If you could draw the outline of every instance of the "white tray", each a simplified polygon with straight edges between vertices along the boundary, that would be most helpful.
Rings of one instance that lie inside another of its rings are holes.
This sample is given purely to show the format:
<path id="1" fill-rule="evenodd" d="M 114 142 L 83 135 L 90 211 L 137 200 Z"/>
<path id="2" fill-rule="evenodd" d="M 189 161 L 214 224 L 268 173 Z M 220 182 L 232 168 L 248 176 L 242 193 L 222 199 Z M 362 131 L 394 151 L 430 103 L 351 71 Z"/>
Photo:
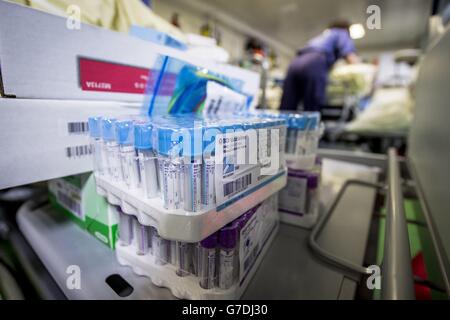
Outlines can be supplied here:
<path id="1" fill-rule="evenodd" d="M 163 207 L 163 203 L 160 198 L 148 199 L 144 199 L 137 192 L 129 191 L 123 183 L 112 182 L 103 177 L 96 176 L 97 192 L 106 197 L 109 203 L 120 206 L 124 213 L 136 216 L 141 224 L 155 227 L 162 238 L 187 242 L 198 242 L 215 232 L 244 213 L 279 191 L 286 185 L 287 177 L 286 170 L 281 170 L 279 173 L 240 194 L 216 208 L 197 212 L 189 212 L 181 209 L 173 210 L 168 210 Z"/>
<path id="2" fill-rule="evenodd" d="M 199 278 L 193 275 L 181 277 L 176 275 L 176 267 L 170 264 L 163 265 L 163 266 L 153 263 L 153 257 L 151 254 L 141 255 L 136 255 L 134 246 L 121 246 L 119 243 L 116 248 L 116 255 L 119 263 L 125 266 L 129 266 L 136 274 L 150 278 L 154 285 L 161 287 L 167 287 L 176 298 L 195 300 L 232 300 L 239 299 L 246 289 L 257 270 L 276 235 L 280 224 L 276 223 L 253 265 L 247 274 L 240 283 L 236 283 L 234 286 L 227 290 L 222 290 L 218 288 L 206 289 L 201 288 L 199 284 Z"/>

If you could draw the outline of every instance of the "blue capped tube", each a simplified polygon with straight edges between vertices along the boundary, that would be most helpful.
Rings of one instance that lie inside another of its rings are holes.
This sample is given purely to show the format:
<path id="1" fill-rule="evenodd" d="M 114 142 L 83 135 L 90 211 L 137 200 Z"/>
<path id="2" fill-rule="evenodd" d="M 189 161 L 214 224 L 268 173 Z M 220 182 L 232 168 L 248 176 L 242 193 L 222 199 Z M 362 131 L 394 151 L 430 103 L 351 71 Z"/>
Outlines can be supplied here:
<path id="1" fill-rule="evenodd" d="M 141 188 L 145 197 L 149 199 L 154 198 L 158 196 L 158 185 L 157 164 L 157 160 L 153 146 L 153 125 L 149 122 L 136 122 L 134 125 L 134 147 L 136 148 L 138 156 L 138 163 Z"/>
<path id="2" fill-rule="evenodd" d="M 206 126 L 203 135 L 203 155 L 202 188 L 202 204 L 205 209 L 210 209 L 214 207 L 216 203 L 215 176 L 216 167 L 215 146 L 216 138 L 221 132 L 217 124 L 216 124 Z"/>
<path id="3" fill-rule="evenodd" d="M 102 118 L 102 129 L 103 145 L 105 149 L 107 169 L 108 174 L 110 179 L 116 182 L 122 181 L 119 144 L 117 142 L 115 132 L 115 125 L 118 119 L 114 118 Z"/>
<path id="4" fill-rule="evenodd" d="M 135 189 L 139 188 L 139 184 L 140 180 L 139 175 L 138 156 L 134 144 L 134 139 L 133 120 L 120 120 L 116 122 L 115 128 L 116 134 L 116 139 L 119 145 L 119 149 L 121 164 L 121 168 L 122 176 L 123 180 L 129 189 Z"/>
<path id="5" fill-rule="evenodd" d="M 193 212 L 199 212 L 202 208 L 202 169 L 203 165 L 202 162 L 203 140 L 203 130 L 201 126 L 183 130 L 183 146 L 182 150 L 183 170 L 183 177 L 182 182 L 184 183 L 183 190 L 183 208 L 188 211 Z"/>
<path id="6" fill-rule="evenodd" d="M 182 186 L 184 186 L 183 177 L 184 168 L 182 159 L 180 155 L 182 143 L 182 136 L 180 127 L 166 126 L 161 126 L 157 128 L 158 136 L 158 164 L 161 194 L 163 202 L 164 209 L 172 210 L 181 208 L 183 199 L 182 194 Z"/>
<path id="7" fill-rule="evenodd" d="M 103 175 L 104 173 L 105 163 L 106 159 L 103 154 L 104 153 L 102 136 L 101 133 L 102 117 L 89 117 L 88 122 L 91 144 L 91 148 L 93 148 L 93 155 L 94 175 Z"/>

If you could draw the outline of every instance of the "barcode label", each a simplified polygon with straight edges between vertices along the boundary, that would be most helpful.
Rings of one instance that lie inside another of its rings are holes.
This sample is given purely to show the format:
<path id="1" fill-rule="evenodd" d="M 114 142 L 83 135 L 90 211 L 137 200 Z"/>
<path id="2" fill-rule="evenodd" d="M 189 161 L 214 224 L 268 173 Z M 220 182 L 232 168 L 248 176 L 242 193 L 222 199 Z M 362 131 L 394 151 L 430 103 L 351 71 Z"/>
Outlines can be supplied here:
<path id="1" fill-rule="evenodd" d="M 68 122 L 67 125 L 67 130 L 69 134 L 83 134 L 88 132 L 89 131 L 89 127 L 88 122 Z"/>
<path id="2" fill-rule="evenodd" d="M 244 273 L 253 265 L 258 255 L 259 245 L 256 245 L 252 250 L 251 252 L 244 262 Z"/>
<path id="3" fill-rule="evenodd" d="M 77 146 L 67 147 L 66 150 L 66 155 L 68 158 L 79 157 L 90 155 L 92 154 L 92 149 L 91 145 L 83 145 L 81 146 Z"/>
<path id="4" fill-rule="evenodd" d="M 249 185 L 252 183 L 252 174 L 250 173 L 233 181 L 224 184 L 223 190 L 224 196 L 228 196 L 235 193 L 239 192 L 243 190 Z"/>
<path id="5" fill-rule="evenodd" d="M 82 219 L 83 217 L 82 215 L 80 203 L 61 191 L 57 191 L 57 198 L 59 203 L 78 217 Z"/>

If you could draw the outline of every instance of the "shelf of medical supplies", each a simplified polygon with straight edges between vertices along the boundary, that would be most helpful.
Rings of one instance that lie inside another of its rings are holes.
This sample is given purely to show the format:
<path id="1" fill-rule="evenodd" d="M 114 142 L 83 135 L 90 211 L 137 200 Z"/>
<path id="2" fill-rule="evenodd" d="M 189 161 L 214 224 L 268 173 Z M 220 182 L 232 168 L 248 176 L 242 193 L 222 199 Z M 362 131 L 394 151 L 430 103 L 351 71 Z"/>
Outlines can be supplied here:
<path id="1" fill-rule="evenodd" d="M 68 299 L 170 299 L 174 298 L 168 289 L 155 286 L 149 278 L 137 276 L 129 267 L 120 266 L 113 251 L 109 249 L 92 236 L 84 232 L 69 219 L 62 215 L 47 204 L 37 207 L 32 200 L 19 210 L 17 220 L 21 231 Z M 247 289 L 241 299 L 353 299 L 358 282 L 343 271 L 327 264 L 311 253 L 307 243 L 310 231 L 281 223 L 277 235 L 268 250 Z M 345 194 L 335 212 L 317 240 L 322 247 L 357 264 L 363 263 L 376 191 L 353 185 Z M 133 287 L 133 292 L 128 297 L 120 297 L 106 284 L 105 279 L 112 274 L 118 274 Z M 66 285 L 68 275 L 66 271 L 69 265 L 78 265 L 82 273 L 81 290 L 69 290 Z M 322 200 L 329 204 L 329 195 L 323 194 Z M 330 173 L 326 170 L 322 173 L 326 176 Z M 327 205 L 321 207 L 322 212 Z"/>
<path id="2" fill-rule="evenodd" d="M 113 183 L 106 178 L 98 176 L 96 177 L 97 191 L 101 195 L 105 196 L 110 204 L 120 206 L 123 212 L 127 214 L 135 215 L 141 224 L 155 227 L 162 238 L 187 242 L 197 242 L 202 240 L 213 233 L 240 216 L 244 213 L 279 191 L 286 185 L 287 177 L 286 170 L 282 169 L 276 174 L 268 178 L 261 183 L 251 188 L 213 209 L 198 211 L 200 212 L 188 212 L 182 209 L 172 210 L 164 209 L 162 200 L 158 198 L 150 199 L 142 199 L 142 197 L 127 190 L 125 185 L 120 183 Z"/>

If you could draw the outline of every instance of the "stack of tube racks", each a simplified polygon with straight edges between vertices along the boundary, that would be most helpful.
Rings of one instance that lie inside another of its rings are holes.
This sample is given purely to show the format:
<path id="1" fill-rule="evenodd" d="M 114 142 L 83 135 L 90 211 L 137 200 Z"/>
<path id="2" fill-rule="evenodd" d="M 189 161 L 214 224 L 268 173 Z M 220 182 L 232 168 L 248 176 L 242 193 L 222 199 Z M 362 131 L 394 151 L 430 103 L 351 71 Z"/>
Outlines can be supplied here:
<path id="1" fill-rule="evenodd" d="M 286 120 L 258 116 L 207 118 L 191 115 L 167 115 L 149 118 L 136 116 L 119 118 L 105 116 L 88 118 L 94 158 L 94 172 L 98 193 L 106 197 L 109 203 L 116 208 L 119 219 L 119 244 L 116 249 L 119 263 L 130 266 L 137 273 L 150 277 L 155 284 L 170 288 L 176 297 L 189 299 L 238 298 L 242 293 L 274 236 L 278 225 L 277 199 L 276 194 L 286 185 L 286 172 L 284 155 L 286 135 Z M 227 257 L 224 253 L 233 251 L 232 257 Z"/>
<path id="2" fill-rule="evenodd" d="M 319 199 L 321 168 L 321 163 L 317 156 L 319 140 L 323 132 L 323 128 L 320 122 L 320 113 L 316 112 L 291 113 L 291 112 L 274 113 L 265 112 L 261 115 L 273 118 L 282 118 L 286 120 L 287 124 L 287 132 L 285 150 L 285 155 L 288 171 L 287 186 L 279 193 L 279 208 L 281 221 L 298 226 L 309 228 L 313 227 L 318 219 L 319 211 Z"/>

